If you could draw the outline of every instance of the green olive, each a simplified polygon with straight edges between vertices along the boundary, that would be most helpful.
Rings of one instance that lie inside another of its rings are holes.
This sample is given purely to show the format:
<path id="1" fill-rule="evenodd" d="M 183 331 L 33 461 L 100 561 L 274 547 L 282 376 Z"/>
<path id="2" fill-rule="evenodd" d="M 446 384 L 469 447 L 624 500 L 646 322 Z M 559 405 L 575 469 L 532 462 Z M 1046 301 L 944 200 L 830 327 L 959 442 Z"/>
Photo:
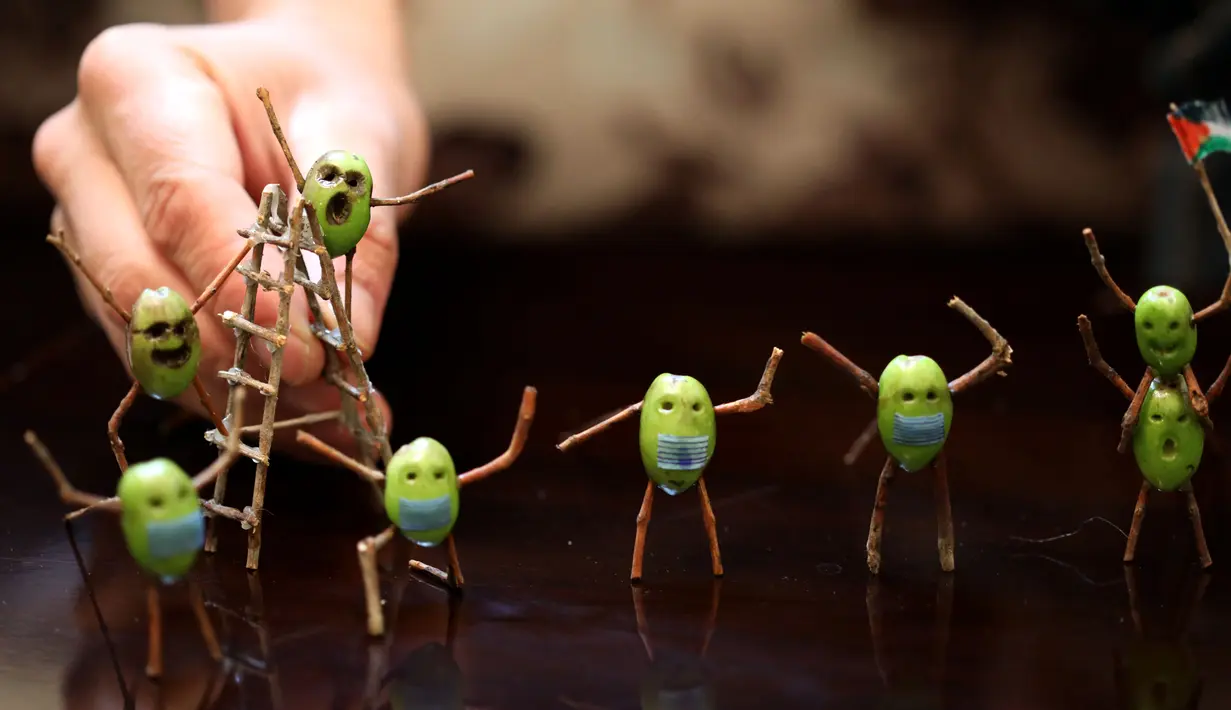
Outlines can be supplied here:
<path id="1" fill-rule="evenodd" d="M 190 307 L 181 295 L 165 286 L 156 290 L 145 289 L 133 305 L 128 330 L 128 362 L 135 378 L 147 394 L 157 399 L 168 399 L 176 397 L 188 388 L 197 374 L 202 350 L 198 327 Z"/>
<path id="2" fill-rule="evenodd" d="M 1159 641 L 1152 642 L 1134 641 L 1118 660 L 1116 672 L 1116 686 L 1123 707 L 1129 710 L 1190 710 L 1197 707 L 1200 701 L 1202 684 L 1195 658 L 1190 650 L 1175 642 Z"/>
<path id="3" fill-rule="evenodd" d="M 640 414 L 640 450 L 644 467 L 651 481 L 667 494 L 675 495 L 689 489 L 700 478 L 714 453 L 716 441 L 716 418 L 710 395 L 696 378 L 663 373 L 653 381 L 644 398 Z"/>
<path id="4" fill-rule="evenodd" d="M 444 446 L 434 439 L 421 437 L 395 451 L 386 470 L 385 501 L 387 515 L 405 537 L 422 546 L 429 547 L 440 544 L 450 533 L 457 520 L 460 502 L 458 478 L 450 454 Z"/>
<path id="5" fill-rule="evenodd" d="M 179 579 L 190 570 L 204 543 L 204 520 L 200 506 L 200 499 L 187 473 L 173 461 L 165 458 L 158 458 L 130 466 L 121 477 L 116 491 L 121 504 L 121 527 L 129 552 L 144 570 L 159 577 L 166 583 Z"/>
<path id="6" fill-rule="evenodd" d="M 1158 376 L 1169 378 L 1179 373 L 1192 361 L 1197 345 L 1197 332 L 1192 308 L 1186 296 L 1180 290 L 1167 286 L 1157 286 L 1145 292 L 1137 304 L 1134 316 L 1137 343 L 1142 357 Z"/>
<path id="7" fill-rule="evenodd" d="M 336 149 L 323 154 L 312 166 L 304 179 L 303 198 L 313 205 L 323 234 L 324 244 L 330 256 L 335 258 L 346 254 L 356 247 L 366 232 L 371 218 L 372 177 L 366 161 L 356 154 Z"/>
<path id="8" fill-rule="evenodd" d="M 884 446 L 905 471 L 912 472 L 922 469 L 930 463 L 942 449 L 950 430 L 953 413 L 952 399 L 944 373 L 933 359 L 920 355 L 913 356 L 899 355 L 890 361 L 882 373 L 878 384 L 877 425 Z"/>
<path id="9" fill-rule="evenodd" d="M 388 674 L 389 702 L 392 710 L 422 710 L 428 708 L 435 710 L 465 710 L 467 706 L 465 702 L 462 671 L 448 648 L 438 643 L 429 643 L 415 650 L 393 668 Z"/>
<path id="10" fill-rule="evenodd" d="M 1152 382 L 1142 405 L 1133 435 L 1133 453 L 1139 468 L 1145 478 L 1159 490 L 1169 492 L 1177 490 L 1191 479 L 1200 463 L 1203 451 L 1205 432 L 1190 406 L 1183 389 L 1157 378 Z"/>

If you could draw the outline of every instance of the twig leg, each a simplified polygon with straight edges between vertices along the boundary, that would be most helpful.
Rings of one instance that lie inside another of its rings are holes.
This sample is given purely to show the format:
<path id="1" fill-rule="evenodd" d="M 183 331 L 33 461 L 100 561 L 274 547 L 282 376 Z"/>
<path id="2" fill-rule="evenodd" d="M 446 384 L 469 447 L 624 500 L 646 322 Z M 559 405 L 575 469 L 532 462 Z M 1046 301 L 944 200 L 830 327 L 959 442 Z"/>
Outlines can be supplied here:
<path id="1" fill-rule="evenodd" d="M 710 610 L 706 620 L 702 645 L 700 649 L 700 655 L 703 659 L 706 655 L 711 641 L 716 629 L 722 582 L 719 578 L 712 582 Z"/>
<path id="2" fill-rule="evenodd" d="M 697 480 L 701 500 L 703 520 L 708 538 L 712 564 L 712 572 L 715 577 L 720 578 L 724 575 L 717 533 L 716 520 L 706 488 L 703 476 Z"/>
<path id="3" fill-rule="evenodd" d="M 134 382 L 129 391 L 124 397 L 110 419 L 108 425 L 108 435 L 113 453 L 121 472 L 126 471 L 128 467 L 123 443 L 119 434 L 119 428 L 125 415 L 135 401 L 142 389 L 140 383 Z"/>
<path id="4" fill-rule="evenodd" d="M 384 619 L 381 605 L 376 556 L 379 550 L 392 539 L 396 527 L 391 525 L 378 535 L 366 538 L 358 543 L 357 550 L 363 580 L 367 618 L 367 628 L 370 635 L 379 636 L 384 634 Z"/>
<path id="5" fill-rule="evenodd" d="M 1148 482 L 1143 481 L 1135 507 L 1123 559 L 1124 564 L 1131 564 L 1134 558 L 1142 521 L 1145 514 L 1147 501 L 1151 486 Z"/>
<path id="6" fill-rule="evenodd" d="M 204 642 L 211 657 L 215 661 L 219 661 L 223 658 L 221 649 L 211 621 L 205 608 L 201 590 L 197 583 L 188 581 L 188 590 L 190 599 Z"/>
<path id="7" fill-rule="evenodd" d="M 646 535 L 652 512 L 654 489 L 653 482 L 648 482 L 641 507 L 636 519 L 636 532 L 630 576 L 630 583 L 637 584 L 642 580 L 642 568 Z"/>
<path id="8" fill-rule="evenodd" d="M 894 474 L 893 469 L 895 462 L 891 455 L 886 461 L 880 475 L 870 524 L 869 533 L 866 545 L 868 569 L 874 575 L 879 573 L 881 559 L 880 550 L 888 488 Z"/>
<path id="9" fill-rule="evenodd" d="M 1212 559 L 1208 550 L 1199 508 L 1195 493 L 1190 484 L 1185 487 L 1188 513 L 1193 527 L 1195 542 L 1202 569 L 1206 569 L 1212 566 Z"/>
<path id="10" fill-rule="evenodd" d="M 163 668 L 162 639 L 162 617 L 159 591 L 155 583 L 151 582 L 147 589 L 148 639 L 148 650 L 146 670 L 147 677 L 154 679 L 161 677 Z"/>
<path id="11" fill-rule="evenodd" d="M 933 466 L 935 477 L 934 493 L 938 527 L 938 549 L 941 569 L 948 573 L 955 569 L 955 545 L 945 452 L 941 450 L 935 460 Z"/>
<path id="12" fill-rule="evenodd" d="M 631 587 L 635 616 L 638 634 L 641 639 L 648 658 L 652 661 L 654 660 L 653 643 L 650 634 L 648 622 L 644 607 L 644 589 L 635 585 Z"/>
<path id="13" fill-rule="evenodd" d="M 460 591 L 464 584 L 464 577 L 462 572 L 454 538 L 451 533 L 446 539 L 446 543 L 449 560 L 449 565 L 450 587 L 456 591 Z"/>
<path id="14" fill-rule="evenodd" d="M 1140 411 L 1150 384 L 1153 379 L 1153 373 L 1148 367 L 1122 420 L 1121 425 L 1122 431 L 1120 441 L 1116 449 L 1120 453 L 1125 453 L 1140 415 Z"/>

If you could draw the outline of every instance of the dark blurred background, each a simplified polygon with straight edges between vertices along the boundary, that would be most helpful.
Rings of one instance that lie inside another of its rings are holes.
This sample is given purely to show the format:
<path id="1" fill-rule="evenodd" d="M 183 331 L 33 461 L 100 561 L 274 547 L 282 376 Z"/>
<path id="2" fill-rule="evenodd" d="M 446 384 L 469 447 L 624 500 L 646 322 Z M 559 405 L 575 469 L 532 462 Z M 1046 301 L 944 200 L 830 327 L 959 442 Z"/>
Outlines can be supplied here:
<path id="1" fill-rule="evenodd" d="M 874 375 L 898 352 L 933 354 L 951 379 L 987 355 L 987 342 L 944 303 L 957 293 L 1003 333 L 1015 349 L 1011 372 L 961 396 L 948 452 L 959 559 L 946 675 L 921 682 L 956 708 L 1116 708 L 1112 652 L 1133 634 L 1120 560 L 1124 538 L 1100 522 L 1065 540 L 1031 544 L 1101 515 L 1126 528 L 1140 479 L 1130 458 L 1114 454 L 1124 400 L 1087 365 L 1074 321 L 1086 312 L 1111 364 L 1134 386 L 1141 370 L 1128 315 L 1111 300 L 1090 266 L 1080 229 L 1095 228 L 1114 276 L 1133 297 L 1160 281 L 1183 289 L 1198 308 L 1217 298 L 1229 265 L 1203 196 L 1164 119 L 1169 102 L 1228 95 L 1229 2 L 722 1 L 410 2 L 414 78 L 434 128 L 433 180 L 473 167 L 478 177 L 423 204 L 406 227 L 397 285 L 370 373 L 396 409 L 395 445 L 425 433 L 447 442 L 460 469 L 481 463 L 505 446 L 522 385 L 539 386 L 539 412 L 527 451 L 513 469 L 468 492 L 458 540 L 469 582 L 466 668 L 479 707 L 563 707 L 561 695 L 606 708 L 634 706 L 640 650 L 626 584 L 634 520 L 644 483 L 629 424 L 563 456 L 552 445 L 602 414 L 636 401 L 659 371 L 696 374 L 720 402 L 750 394 L 773 345 L 785 350 L 772 408 L 721 422 L 723 443 L 708 475 L 728 571 L 712 654 L 724 707 L 870 707 L 883 692 L 868 624 L 862 549 L 882 452 L 876 444 L 851 468 L 840 457 L 874 408 L 846 377 L 797 344 L 800 330 L 815 330 Z M 72 98 L 77 56 L 102 27 L 129 21 L 198 22 L 202 11 L 192 2 L 8 0 L 0 30 L 5 80 L 0 82 L 9 252 L 3 271 L 11 316 L 0 384 L 0 447 L 9 459 L 0 511 L 0 683 L 20 707 L 114 707 L 114 687 L 48 483 L 22 446 L 20 431 L 35 426 L 83 488 L 106 492 L 115 482 L 104 423 L 127 386 L 122 367 L 76 302 L 67 268 L 42 240 L 52 205 L 30 168 L 29 141 L 40 120 Z M 345 474 L 284 459 L 273 465 L 262 579 L 289 650 L 296 688 L 357 683 L 364 656 L 354 541 L 379 529 L 363 507 L 364 488 Z M 931 662 L 937 570 L 930 482 L 902 476 L 890 495 L 884 580 L 911 678 Z M 1231 479 L 1225 463 L 1225 402 L 1219 401 L 1196 486 L 1216 566 L 1190 641 L 1206 671 L 1231 662 L 1231 581 L 1217 570 L 1231 558 Z M 694 496 L 657 500 L 645 573 L 679 608 L 665 629 L 709 605 L 708 558 Z M 1139 547 L 1145 614 L 1174 616 L 1193 584 L 1191 532 L 1178 498 L 1155 495 Z M 109 522 L 82 529 L 96 539 L 90 556 L 134 678 L 142 660 L 140 592 Z M 135 457 L 170 451 L 188 468 L 209 462 L 197 422 L 176 420 L 170 408 L 143 400 L 126 419 L 125 439 Z M 1231 351 L 1227 313 L 1203 324 L 1195 371 L 1207 388 Z M 1231 681 L 1207 672 L 1204 709 L 1231 703 Z M 242 542 L 237 532 L 216 565 L 238 575 Z M 402 612 L 435 619 L 445 606 L 429 594 Z M 1208 165 L 1217 191 L 1228 195 L 1231 178 L 1220 155 Z M 201 658 L 191 625 L 177 643 Z"/>

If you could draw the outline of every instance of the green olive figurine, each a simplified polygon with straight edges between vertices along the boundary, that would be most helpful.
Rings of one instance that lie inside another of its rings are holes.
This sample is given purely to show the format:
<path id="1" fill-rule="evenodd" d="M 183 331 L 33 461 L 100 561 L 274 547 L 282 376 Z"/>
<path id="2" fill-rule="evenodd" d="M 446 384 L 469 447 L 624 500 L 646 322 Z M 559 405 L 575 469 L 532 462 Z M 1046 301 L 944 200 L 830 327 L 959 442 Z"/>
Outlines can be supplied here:
<path id="1" fill-rule="evenodd" d="M 312 165 L 304 179 L 303 196 L 315 209 L 328 253 L 334 258 L 347 254 L 356 247 L 366 232 L 371 219 L 372 177 L 367 162 L 361 157 L 348 151 L 333 150 L 324 154 Z"/>
<path id="2" fill-rule="evenodd" d="M 198 327 L 189 305 L 180 294 L 166 287 L 155 289 L 145 289 L 133 305 L 128 331 L 128 359 L 135 379 L 150 396 L 156 399 L 171 399 L 186 391 L 197 375 L 202 349 Z"/>
<path id="3" fill-rule="evenodd" d="M 633 583 L 641 581 L 646 533 L 651 516 L 654 491 L 656 487 L 670 495 L 677 495 L 697 485 L 700 495 L 703 521 L 709 541 L 713 574 L 720 578 L 723 574 L 716 522 L 702 475 L 714 454 L 716 439 L 716 414 L 756 412 L 772 401 L 770 390 L 783 351 L 774 347 L 755 394 L 743 399 L 714 406 L 705 387 L 694 377 L 663 373 L 653 380 L 642 401 L 626 407 L 616 414 L 566 439 L 556 446 L 559 450 L 566 451 L 620 421 L 640 412 L 639 449 L 648 480 L 638 516 L 630 578 Z"/>
<path id="4" fill-rule="evenodd" d="M 356 547 L 363 577 L 368 631 L 373 636 L 383 635 L 384 631 L 376 556 L 378 551 L 392 540 L 395 532 L 422 547 L 434 547 L 445 542 L 449 559 L 447 572 L 415 560 L 409 562 L 413 570 L 423 572 L 444 583 L 451 593 L 459 593 L 464 582 L 452 534 L 459 513 L 460 489 L 508 467 L 517 459 L 523 449 L 535 412 L 537 389 L 526 386 L 509 448 L 504 453 L 486 464 L 461 474 L 456 473 L 452 458 L 444 446 L 434 439 L 422 437 L 400 448 L 391 458 L 385 472 L 375 470 L 344 454 L 302 430 L 297 431 L 297 440 L 370 481 L 384 484 L 385 512 L 391 525 L 379 534 L 361 540 Z"/>
<path id="5" fill-rule="evenodd" d="M 1124 563 L 1132 563 L 1150 490 L 1185 493 L 1200 564 L 1204 569 L 1212 565 L 1191 480 L 1201 462 L 1210 403 L 1220 396 L 1231 362 L 1208 393 L 1203 393 L 1191 365 L 1197 346 L 1197 323 L 1231 304 L 1231 276 L 1219 301 L 1196 314 L 1184 292 L 1166 284 L 1148 289 L 1135 303 L 1111 278 L 1091 228 L 1082 233 L 1097 273 L 1122 306 L 1133 312 L 1136 342 L 1147 367 L 1135 391 L 1103 358 L 1087 317 L 1079 314 L 1078 326 L 1090 365 L 1102 374 L 1131 402 L 1122 419 L 1118 452 L 1125 453 L 1131 441 L 1135 461 L 1143 478 L 1123 558 Z"/>
<path id="6" fill-rule="evenodd" d="M 1002 374 L 1011 363 L 1012 347 L 992 326 L 959 298 L 954 297 L 947 304 L 969 320 L 992 345 L 991 355 L 965 374 L 949 383 L 940 367 L 932 358 L 921 355 L 898 355 L 889 362 L 878 381 L 815 333 L 805 332 L 801 338 L 801 344 L 821 355 L 854 378 L 866 393 L 877 400 L 877 413 L 873 424 L 888 454 L 880 474 L 866 546 L 868 569 L 874 575 L 879 573 L 881 561 L 880 549 L 888 487 L 894 475 L 895 466 L 911 474 L 930 466 L 935 478 L 938 524 L 938 551 L 941 570 L 952 571 L 955 566 L 955 544 L 944 447 L 951 429 L 953 410 L 952 397 L 995 374 Z M 848 453 L 846 463 L 852 464 L 873 434 L 871 424 Z"/>

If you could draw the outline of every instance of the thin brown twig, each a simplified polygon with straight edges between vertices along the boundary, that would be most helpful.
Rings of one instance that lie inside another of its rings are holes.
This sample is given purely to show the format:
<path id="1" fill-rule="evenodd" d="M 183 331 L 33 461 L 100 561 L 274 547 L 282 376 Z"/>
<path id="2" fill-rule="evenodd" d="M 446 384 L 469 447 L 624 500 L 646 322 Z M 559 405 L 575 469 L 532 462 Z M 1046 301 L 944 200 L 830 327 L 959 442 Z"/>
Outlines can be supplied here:
<path id="1" fill-rule="evenodd" d="M 120 306 L 114 297 L 110 289 L 102 285 L 84 265 L 80 256 L 63 241 L 62 235 L 49 235 L 45 239 L 59 250 L 63 256 L 71 262 L 93 286 L 103 299 L 117 314 L 126 323 L 131 322 L 131 314 Z"/>
<path id="2" fill-rule="evenodd" d="M 1212 427 L 1212 423 L 1208 420 L 1208 401 L 1204 394 L 1190 363 L 1184 367 L 1183 374 L 1186 386 L 1186 395 L 1190 406 L 1198 417 L 1202 419 L 1204 423 Z"/>
<path id="3" fill-rule="evenodd" d="M 325 422 L 338 420 L 341 416 L 341 410 L 335 410 L 330 412 L 315 413 L 291 419 L 276 421 L 272 426 L 273 430 L 301 427 Z M 241 430 L 242 434 L 260 433 L 262 424 L 247 425 Z"/>
<path id="4" fill-rule="evenodd" d="M 120 513 L 122 508 L 121 502 L 117 495 L 112 497 L 103 499 L 84 507 L 68 513 L 65 517 L 65 521 L 71 521 L 76 519 L 96 510 L 101 510 L 113 513 Z"/>
<path id="5" fill-rule="evenodd" d="M 486 464 L 462 474 L 458 477 L 458 483 L 462 486 L 476 482 L 510 466 L 518 457 L 523 449 L 535 414 L 537 391 L 535 387 L 527 386 L 524 390 L 516 424 L 508 449 L 502 454 Z"/>
<path id="6" fill-rule="evenodd" d="M 970 388 L 994 374 L 1004 375 L 1003 369 L 1012 364 L 1012 349 L 1006 339 L 1002 336 L 984 319 L 958 297 L 954 296 L 948 303 L 949 307 L 955 309 L 970 321 L 990 343 L 992 347 L 992 353 L 974 368 L 949 384 L 950 392 L 957 393 Z"/>
<path id="7" fill-rule="evenodd" d="M 643 402 L 638 402 L 626 407 L 616 414 L 594 425 L 587 429 L 570 436 L 556 446 L 559 451 L 566 451 L 573 446 L 579 444 L 617 423 L 630 417 L 641 410 Z"/>
<path id="8" fill-rule="evenodd" d="M 1091 257 L 1091 262 L 1102 280 L 1120 301 L 1130 312 L 1135 311 L 1136 303 L 1118 286 L 1109 273 L 1106 266 L 1106 261 L 1100 251 L 1093 230 L 1087 227 L 1082 233 Z"/>
<path id="9" fill-rule="evenodd" d="M 304 178 L 294 158 L 273 106 L 267 89 L 260 87 L 256 92 L 264 107 L 272 130 L 280 146 L 290 168 L 298 190 L 302 192 L 304 185 Z"/>
<path id="10" fill-rule="evenodd" d="M 213 424 L 224 437 L 229 432 L 213 406 L 211 398 L 199 376 L 194 376 L 193 383 L 194 388 L 202 405 L 205 409 L 209 418 Z"/>
<path id="11" fill-rule="evenodd" d="M 714 414 L 743 413 L 749 413 L 757 411 L 773 403 L 771 392 L 772 385 L 778 366 L 783 354 L 781 349 L 774 347 L 768 360 L 754 395 L 734 401 L 715 406 Z"/>
<path id="12" fill-rule="evenodd" d="M 1147 368 L 1130 404 L 1122 419 L 1121 425 L 1122 429 L 1120 442 L 1117 447 L 1118 453 L 1125 453 L 1138 420 L 1143 402 L 1154 376 L 1152 370 Z"/>
<path id="13" fill-rule="evenodd" d="M 250 239 L 246 239 L 244 245 L 241 249 L 224 268 L 207 286 L 194 302 L 191 307 L 191 313 L 195 315 L 208 301 L 214 297 L 223 284 L 235 270 L 252 249 L 254 242 Z"/>
<path id="14" fill-rule="evenodd" d="M 211 483 L 225 470 L 229 470 L 239 456 L 240 434 L 243 424 L 243 408 L 247 393 L 246 388 L 242 388 L 235 393 L 233 401 L 234 406 L 232 428 L 227 437 L 225 450 L 208 467 L 193 478 L 193 488 L 199 492 L 205 486 Z"/>
<path id="15" fill-rule="evenodd" d="M 1220 396 L 1227 383 L 1229 377 L 1231 379 L 1231 357 L 1229 357 L 1222 370 L 1214 382 L 1206 393 L 1206 397 L 1207 403 L 1211 403 Z"/>
<path id="16" fill-rule="evenodd" d="M 850 466 L 855 463 L 878 433 L 878 423 L 876 418 L 873 418 L 865 427 L 852 444 L 847 453 L 843 456 L 843 461 L 845 465 Z"/>
<path id="17" fill-rule="evenodd" d="M 1204 160 L 1194 166 L 1203 189 L 1206 195 L 1229 258 L 1229 266 L 1231 266 L 1231 230 L 1227 224 L 1204 165 Z M 1194 315 L 1194 321 L 1200 321 L 1209 316 L 1231 307 L 1231 272 L 1229 272 L 1222 291 L 1217 301 Z"/>
<path id="18" fill-rule="evenodd" d="M 1106 377 L 1130 402 L 1134 396 L 1134 391 L 1110 365 L 1104 360 L 1092 330 L 1092 326 L 1088 318 L 1083 314 L 1078 316 L 1078 328 L 1084 344 L 1089 364 Z M 1231 360 L 1228 360 L 1228 368 L 1231 369 Z"/>
<path id="19" fill-rule="evenodd" d="M 801 344 L 817 352 L 831 360 L 835 365 L 849 373 L 859 384 L 862 390 L 875 399 L 878 392 L 878 383 L 870 374 L 858 366 L 813 332 L 804 332 L 801 338 Z"/>
<path id="20" fill-rule="evenodd" d="M 372 206 L 394 206 L 411 204 L 460 182 L 467 180 L 474 177 L 474 170 L 466 170 L 466 171 L 420 189 L 407 195 L 393 198 L 386 198 L 372 197 L 370 201 Z"/>
<path id="21" fill-rule="evenodd" d="M 367 467 L 316 437 L 301 429 L 296 432 L 296 441 L 312 449 L 318 453 L 332 460 L 342 466 L 373 482 L 381 482 L 386 479 L 382 472 Z"/>
<path id="22" fill-rule="evenodd" d="M 24 435 L 24 439 L 35 455 L 56 484 L 59 496 L 63 502 L 69 505 L 89 506 L 103 500 L 103 497 L 78 490 L 69 482 L 62 469 L 46 447 L 32 430 L 27 430 Z"/>

